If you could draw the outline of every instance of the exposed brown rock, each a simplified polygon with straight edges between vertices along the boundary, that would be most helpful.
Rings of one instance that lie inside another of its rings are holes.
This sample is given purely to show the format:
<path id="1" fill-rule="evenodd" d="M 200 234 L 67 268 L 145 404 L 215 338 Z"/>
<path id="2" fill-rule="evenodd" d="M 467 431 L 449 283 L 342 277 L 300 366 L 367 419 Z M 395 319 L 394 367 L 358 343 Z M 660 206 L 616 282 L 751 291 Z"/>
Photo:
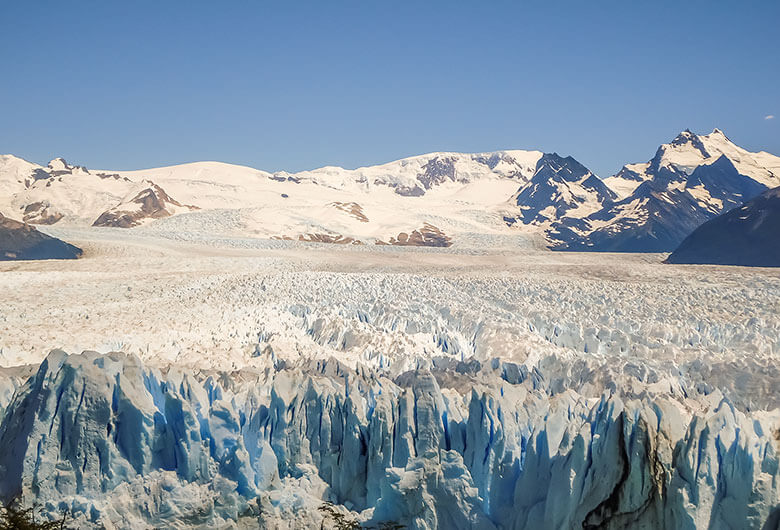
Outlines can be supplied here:
<path id="1" fill-rule="evenodd" d="M 340 244 L 349 244 L 358 245 L 363 244 L 361 241 L 351 237 L 345 237 L 339 234 L 311 233 L 303 234 L 298 236 L 298 241 Z"/>
<path id="2" fill-rule="evenodd" d="M 48 201 L 39 201 L 30 204 L 25 207 L 23 211 L 23 221 L 27 223 L 46 225 L 54 224 L 64 217 L 62 213 L 54 209 Z"/>
<path id="3" fill-rule="evenodd" d="M 150 182 L 150 186 L 140 192 L 132 199 L 126 203 L 122 203 L 100 215 L 93 225 L 94 226 L 130 228 L 139 225 L 144 219 L 157 219 L 171 216 L 173 212 L 168 207 L 172 205 L 193 210 L 199 208 L 191 205 L 184 205 L 173 199 L 159 186 Z"/>
<path id="4" fill-rule="evenodd" d="M 362 207 L 358 203 L 352 202 L 345 203 L 341 202 L 334 202 L 329 204 L 330 205 L 352 216 L 358 220 L 362 222 L 369 222 L 368 217 L 364 213 Z"/>
<path id="5" fill-rule="evenodd" d="M 0 261 L 7 260 L 70 259 L 78 258 L 82 253 L 81 249 L 55 238 L 40 232 L 34 227 L 27 223 L 21 222 L 7 218 L 0 214 Z"/>
<path id="6" fill-rule="evenodd" d="M 452 245 L 451 238 L 438 228 L 428 223 L 424 223 L 422 228 L 415 230 L 410 233 L 401 232 L 395 237 L 390 239 L 388 244 L 399 246 L 418 246 L 441 247 L 448 247 Z M 377 240 L 376 244 L 386 244 Z"/>
<path id="7" fill-rule="evenodd" d="M 315 233 L 307 233 L 298 235 L 296 239 L 288 235 L 271 236 L 271 239 L 276 240 L 310 242 L 339 244 L 346 244 L 361 245 L 364 243 L 357 239 L 350 237 L 345 237 L 339 234 Z"/>
<path id="8" fill-rule="evenodd" d="M 773 436 L 776 444 L 776 449 L 779 453 L 780 451 L 780 426 L 773 432 Z"/>

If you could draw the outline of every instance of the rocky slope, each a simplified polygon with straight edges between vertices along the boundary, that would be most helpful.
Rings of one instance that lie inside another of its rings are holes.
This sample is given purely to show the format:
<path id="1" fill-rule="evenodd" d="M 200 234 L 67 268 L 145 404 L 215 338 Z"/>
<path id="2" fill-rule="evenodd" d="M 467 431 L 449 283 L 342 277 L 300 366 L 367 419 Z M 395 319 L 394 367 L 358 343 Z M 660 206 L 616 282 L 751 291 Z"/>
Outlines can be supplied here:
<path id="1" fill-rule="evenodd" d="M 141 182 L 142 190 L 136 193 L 132 192 L 128 198 L 100 215 L 94 222 L 93 226 L 129 228 L 141 225 L 146 221 L 164 218 L 180 212 L 196 210 L 197 207 L 184 205 L 173 199 L 159 186 L 151 182 Z"/>
<path id="2" fill-rule="evenodd" d="M 26 223 L 17 221 L 7 218 L 0 214 L 0 260 L 30 260 L 53 259 L 77 259 L 82 253 L 81 249 L 58 239 L 42 233 L 32 226 Z"/>
<path id="3" fill-rule="evenodd" d="M 692 232 L 667 259 L 668 263 L 689 264 L 711 264 L 780 267 L 780 187 L 765 192 L 741 206 L 733 209 L 705 223 Z"/>

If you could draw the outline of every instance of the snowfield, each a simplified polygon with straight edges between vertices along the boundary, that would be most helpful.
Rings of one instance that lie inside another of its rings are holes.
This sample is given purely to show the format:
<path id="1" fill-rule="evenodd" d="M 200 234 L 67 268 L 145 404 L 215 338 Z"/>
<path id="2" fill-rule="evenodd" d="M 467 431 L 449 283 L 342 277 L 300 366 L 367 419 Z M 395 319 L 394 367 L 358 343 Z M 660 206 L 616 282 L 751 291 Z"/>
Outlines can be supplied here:
<path id="1" fill-rule="evenodd" d="M 20 498 L 54 517 L 67 507 L 82 527 L 319 528 L 334 523 L 322 505 L 370 526 L 394 521 L 410 528 L 774 528 L 780 518 L 780 270 L 663 265 L 664 255 L 561 253 L 537 250 L 533 239 L 475 236 L 449 248 L 345 246 L 223 236 L 169 229 L 179 215 L 136 230 L 45 227 L 45 231 L 85 249 L 80 261 L 0 262 L 0 498 Z"/>

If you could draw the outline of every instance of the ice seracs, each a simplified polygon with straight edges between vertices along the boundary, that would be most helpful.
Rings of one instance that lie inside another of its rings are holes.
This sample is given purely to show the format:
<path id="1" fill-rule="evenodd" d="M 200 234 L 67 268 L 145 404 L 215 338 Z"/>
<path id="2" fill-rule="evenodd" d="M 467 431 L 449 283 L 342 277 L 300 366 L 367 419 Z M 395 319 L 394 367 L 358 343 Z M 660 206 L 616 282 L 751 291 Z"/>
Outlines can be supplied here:
<path id="1" fill-rule="evenodd" d="M 347 518 L 373 525 L 394 522 L 410 528 L 628 528 L 771 527 L 778 514 L 778 466 L 780 315 L 776 310 L 780 278 L 768 270 L 664 266 L 651 257 L 521 251 L 478 253 L 463 248 L 418 249 L 378 246 L 316 246 L 266 241 L 263 249 L 230 246 L 224 237 L 180 243 L 148 228 L 54 228 L 46 230 L 83 239 L 91 249 L 89 261 L 2 265 L 3 309 L 0 324 L 0 464 L 0 498 L 20 498 L 41 517 L 58 515 L 67 508 L 73 526 L 88 528 L 186 526 L 288 528 L 328 527 L 326 502 Z M 330 206 L 335 213 L 349 218 L 352 212 Z"/>
<path id="2" fill-rule="evenodd" d="M 38 499 L 45 513 L 55 516 L 65 508 L 82 527 L 255 524 L 265 527 L 313 528 L 323 523 L 322 505 L 332 503 L 355 519 L 370 524 L 394 523 L 417 529 L 738 527 L 761 528 L 776 515 L 780 495 L 777 446 L 773 433 L 780 419 L 778 412 L 742 412 L 716 391 L 706 394 L 691 389 L 683 399 L 659 395 L 647 384 L 643 398 L 623 395 L 620 390 L 592 398 L 572 390 L 548 393 L 529 378 L 512 384 L 487 368 L 464 372 L 420 370 L 392 380 L 364 368 L 353 371 L 332 360 L 297 369 L 205 375 L 150 368 L 126 354 L 67 354 L 54 350 L 4 408 L 0 425 L 0 498 Z"/>

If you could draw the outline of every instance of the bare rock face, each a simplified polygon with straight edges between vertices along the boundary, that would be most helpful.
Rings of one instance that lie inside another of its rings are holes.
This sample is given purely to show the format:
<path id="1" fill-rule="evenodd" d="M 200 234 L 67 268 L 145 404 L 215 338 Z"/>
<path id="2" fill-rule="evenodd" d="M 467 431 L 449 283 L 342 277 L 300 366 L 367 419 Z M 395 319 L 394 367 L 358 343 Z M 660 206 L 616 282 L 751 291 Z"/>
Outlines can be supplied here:
<path id="1" fill-rule="evenodd" d="M 82 250 L 61 240 L 42 233 L 32 226 L 26 223 L 17 221 L 7 218 L 0 214 L 0 261 L 17 260 L 62 259 L 76 259 L 82 254 Z"/>
<path id="2" fill-rule="evenodd" d="M 359 221 L 365 223 L 370 222 L 368 218 L 364 213 L 361 205 L 355 202 L 334 202 L 329 205 L 350 215 Z"/>
<path id="3" fill-rule="evenodd" d="M 425 189 L 430 189 L 435 185 L 441 184 L 449 180 L 453 182 L 456 178 L 455 161 L 455 157 L 436 157 L 427 162 L 424 167 L 424 172 L 417 176 L 417 180 L 422 184 Z"/>
<path id="4" fill-rule="evenodd" d="M 25 206 L 23 213 L 23 221 L 27 223 L 46 225 L 53 225 L 65 216 L 53 207 L 48 201 L 38 201 Z"/>
<path id="5" fill-rule="evenodd" d="M 388 244 L 399 246 L 418 246 L 441 247 L 448 247 L 452 245 L 451 238 L 438 228 L 428 223 L 424 223 L 423 227 L 409 233 L 401 232 L 395 237 L 391 238 Z M 381 241 L 377 244 L 384 244 Z"/>
<path id="6" fill-rule="evenodd" d="M 131 199 L 123 202 L 111 209 L 101 214 L 92 226 L 129 228 L 137 226 L 150 219 L 157 219 L 171 216 L 178 210 L 184 209 L 193 210 L 198 208 L 190 205 L 184 205 L 173 199 L 159 186 L 149 181 L 149 186 L 139 192 Z"/>
<path id="7" fill-rule="evenodd" d="M 315 233 L 308 233 L 306 234 L 302 234 L 298 236 L 298 241 L 309 242 L 329 243 L 338 244 L 353 244 L 358 245 L 363 243 L 360 240 L 339 234 Z"/>

